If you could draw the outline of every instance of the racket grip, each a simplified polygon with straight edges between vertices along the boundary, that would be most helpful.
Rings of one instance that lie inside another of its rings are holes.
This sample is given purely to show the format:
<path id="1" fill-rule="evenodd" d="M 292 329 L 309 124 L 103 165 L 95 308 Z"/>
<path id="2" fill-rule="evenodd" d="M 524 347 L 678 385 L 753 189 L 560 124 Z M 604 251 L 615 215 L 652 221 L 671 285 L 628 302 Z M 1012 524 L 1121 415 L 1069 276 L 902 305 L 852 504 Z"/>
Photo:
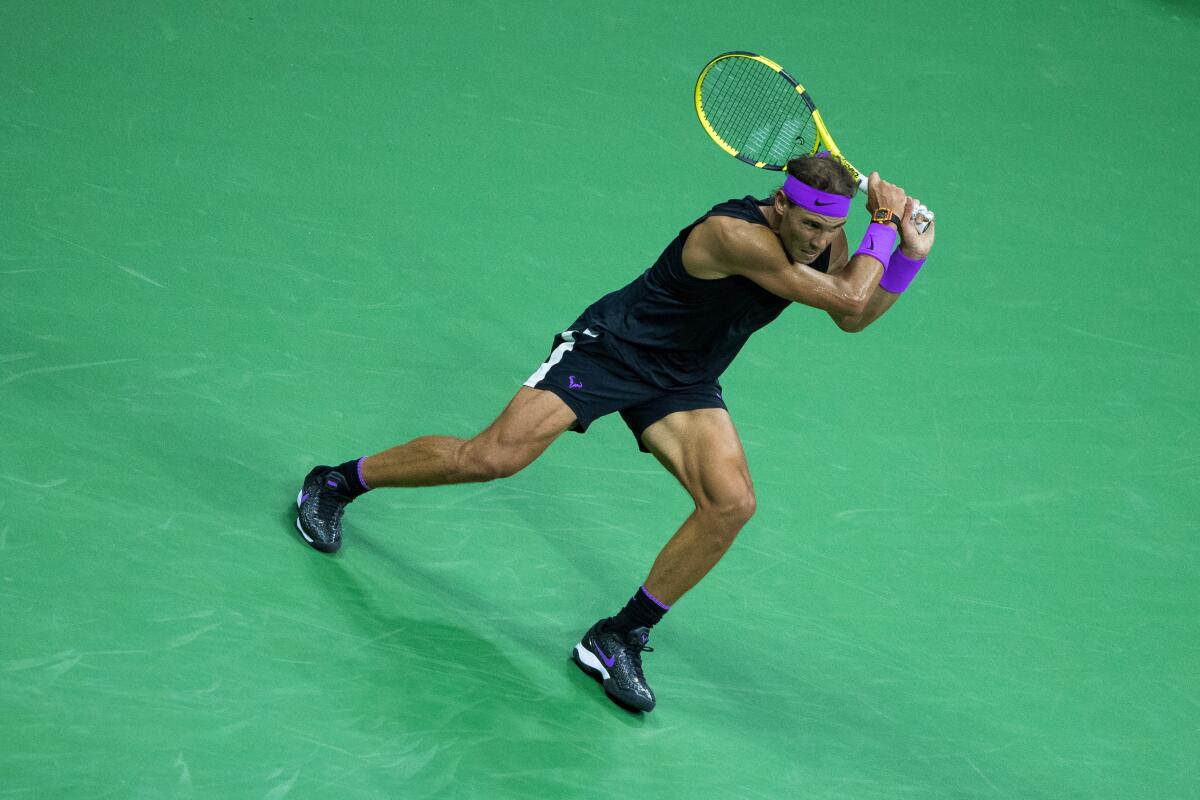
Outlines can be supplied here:
<path id="1" fill-rule="evenodd" d="M 924 233 L 928 227 L 934 216 L 934 213 L 925 208 L 925 212 L 926 217 L 925 221 L 917 222 L 916 226 L 919 233 Z M 859 190 L 865 193 L 868 187 L 868 175 L 860 172 L 858 183 Z"/>

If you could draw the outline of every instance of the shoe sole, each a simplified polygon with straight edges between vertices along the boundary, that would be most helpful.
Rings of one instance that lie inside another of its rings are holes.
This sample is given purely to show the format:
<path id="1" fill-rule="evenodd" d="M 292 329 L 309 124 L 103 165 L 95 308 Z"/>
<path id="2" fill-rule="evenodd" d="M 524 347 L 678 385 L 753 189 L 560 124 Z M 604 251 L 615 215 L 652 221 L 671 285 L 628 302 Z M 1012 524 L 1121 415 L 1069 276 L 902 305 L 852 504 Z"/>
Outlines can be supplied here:
<path id="1" fill-rule="evenodd" d="M 572 654 L 573 660 L 584 672 L 602 682 L 609 680 L 611 676 L 597 657 L 587 648 L 581 642 L 574 647 Z"/>
<path id="2" fill-rule="evenodd" d="M 321 552 L 328 553 L 336 552 L 340 547 L 340 542 L 331 547 L 318 542 L 309 536 L 303 527 L 299 516 L 297 516 L 295 523 L 298 530 L 306 543 Z M 302 489 L 297 496 L 296 505 L 299 510 L 304 494 Z"/>
<path id="3" fill-rule="evenodd" d="M 626 710 L 635 713 L 646 713 L 651 710 L 638 707 L 613 694 L 609 689 L 608 683 L 611 678 L 610 674 L 599 659 L 587 648 L 581 642 L 573 648 L 571 655 L 573 661 L 583 672 L 599 682 L 604 689 L 606 696 L 617 705 Z"/>

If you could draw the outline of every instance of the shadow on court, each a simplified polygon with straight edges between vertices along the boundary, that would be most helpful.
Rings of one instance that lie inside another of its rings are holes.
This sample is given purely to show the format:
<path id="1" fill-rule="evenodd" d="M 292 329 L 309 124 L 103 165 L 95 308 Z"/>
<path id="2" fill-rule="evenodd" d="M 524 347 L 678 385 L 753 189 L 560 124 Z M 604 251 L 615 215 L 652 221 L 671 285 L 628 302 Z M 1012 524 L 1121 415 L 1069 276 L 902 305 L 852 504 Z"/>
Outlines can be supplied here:
<path id="1" fill-rule="evenodd" d="M 331 556 L 315 552 L 303 541 L 295 527 L 295 507 L 289 507 L 282 516 L 296 547 L 297 557 L 309 559 L 313 584 L 346 615 L 364 639 L 357 649 L 367 670 L 374 658 L 386 663 L 386 669 L 401 672 L 415 668 L 424 676 L 419 681 L 393 677 L 389 683 L 400 686 L 409 702 L 426 702 L 439 707 L 461 701 L 463 708 L 454 715 L 494 713 L 507 720 L 523 708 L 545 714 L 547 707 L 559 706 L 565 712 L 578 713 L 578 704 L 636 727 L 644 723 L 645 716 L 625 711 L 608 700 L 599 684 L 576 668 L 567 653 L 576 640 L 574 630 L 564 626 L 551 639 L 561 639 L 561 647 L 552 651 L 534 642 L 545 639 L 546 631 L 533 625 L 524 625 L 495 601 L 481 598 L 461 585 L 406 562 L 388 549 L 376 545 L 365 530 L 355 533 L 352 558 L 382 562 L 396 583 L 418 591 L 435 602 L 444 597 L 447 605 L 466 605 L 470 618 L 483 622 L 496 636 L 487 638 L 471 628 L 441 624 L 398 613 L 356 577 L 344 551 Z M 537 679 L 523 672 L 508 654 L 515 650 L 544 664 L 545 670 Z"/>

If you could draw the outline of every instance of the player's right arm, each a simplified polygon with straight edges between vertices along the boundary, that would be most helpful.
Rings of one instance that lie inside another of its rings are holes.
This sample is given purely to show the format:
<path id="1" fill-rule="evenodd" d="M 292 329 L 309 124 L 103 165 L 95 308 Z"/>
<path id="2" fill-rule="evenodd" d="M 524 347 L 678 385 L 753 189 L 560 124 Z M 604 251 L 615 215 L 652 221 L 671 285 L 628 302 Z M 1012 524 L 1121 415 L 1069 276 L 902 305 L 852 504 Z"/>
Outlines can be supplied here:
<path id="1" fill-rule="evenodd" d="M 767 227 L 725 216 L 712 216 L 694 228 L 689 235 L 684 248 L 684 262 L 690 273 L 707 277 L 742 275 L 777 296 L 838 315 L 857 317 L 863 313 L 873 290 L 883 273 L 879 260 L 866 256 L 856 256 L 836 274 L 826 274 L 790 260 L 778 237 Z"/>

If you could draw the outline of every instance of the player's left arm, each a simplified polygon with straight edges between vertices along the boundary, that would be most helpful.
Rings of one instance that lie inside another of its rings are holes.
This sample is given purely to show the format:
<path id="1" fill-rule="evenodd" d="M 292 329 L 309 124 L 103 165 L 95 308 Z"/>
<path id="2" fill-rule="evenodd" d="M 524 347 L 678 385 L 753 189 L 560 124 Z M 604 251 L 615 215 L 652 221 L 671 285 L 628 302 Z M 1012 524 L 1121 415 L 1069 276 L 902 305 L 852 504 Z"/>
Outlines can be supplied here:
<path id="1" fill-rule="evenodd" d="M 911 214 L 921 203 L 914 198 L 907 196 L 899 227 L 901 252 L 910 259 L 917 261 L 925 259 L 933 246 L 936 220 L 932 220 L 923 233 L 918 230 Z M 873 289 L 861 314 L 855 315 L 841 315 L 831 312 L 830 317 L 845 332 L 860 332 L 889 310 L 901 295 L 886 290 L 877 284 Z M 848 246 L 843 233 L 840 250 L 835 248 L 829 273 L 833 274 L 845 267 L 849 260 Z"/>

